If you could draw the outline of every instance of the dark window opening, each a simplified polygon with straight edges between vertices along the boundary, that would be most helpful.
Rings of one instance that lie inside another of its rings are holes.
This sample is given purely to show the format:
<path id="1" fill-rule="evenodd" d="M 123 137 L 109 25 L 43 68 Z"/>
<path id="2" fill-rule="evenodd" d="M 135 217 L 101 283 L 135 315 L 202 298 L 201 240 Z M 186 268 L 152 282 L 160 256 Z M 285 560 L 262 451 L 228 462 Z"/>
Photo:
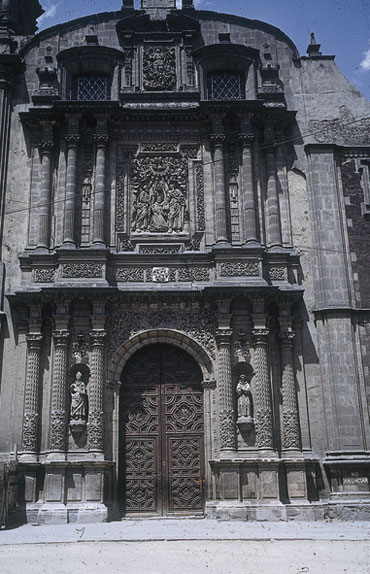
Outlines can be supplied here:
<path id="1" fill-rule="evenodd" d="M 227 100 L 244 99 L 243 78 L 242 74 L 219 71 L 208 75 L 208 97 L 212 100 Z"/>
<path id="2" fill-rule="evenodd" d="M 110 79 L 107 75 L 88 74 L 90 75 L 79 76 L 74 78 L 72 84 L 72 100 L 85 101 L 103 101 L 110 100 Z"/>

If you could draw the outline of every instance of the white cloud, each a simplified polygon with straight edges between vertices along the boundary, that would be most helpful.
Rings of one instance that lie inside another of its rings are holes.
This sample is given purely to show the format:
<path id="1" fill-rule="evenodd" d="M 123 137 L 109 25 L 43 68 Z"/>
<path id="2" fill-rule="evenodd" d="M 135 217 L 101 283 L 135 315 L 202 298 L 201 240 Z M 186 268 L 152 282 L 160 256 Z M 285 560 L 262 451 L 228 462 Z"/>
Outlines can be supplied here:
<path id="1" fill-rule="evenodd" d="M 38 24 L 40 24 L 45 20 L 50 19 L 48 18 L 53 18 L 56 14 L 58 4 L 51 3 L 48 5 L 46 5 L 44 14 L 42 14 L 38 20 Z"/>
<path id="2" fill-rule="evenodd" d="M 370 71 L 370 48 L 364 53 L 364 57 L 363 59 L 360 63 L 360 66 L 362 70 Z"/>

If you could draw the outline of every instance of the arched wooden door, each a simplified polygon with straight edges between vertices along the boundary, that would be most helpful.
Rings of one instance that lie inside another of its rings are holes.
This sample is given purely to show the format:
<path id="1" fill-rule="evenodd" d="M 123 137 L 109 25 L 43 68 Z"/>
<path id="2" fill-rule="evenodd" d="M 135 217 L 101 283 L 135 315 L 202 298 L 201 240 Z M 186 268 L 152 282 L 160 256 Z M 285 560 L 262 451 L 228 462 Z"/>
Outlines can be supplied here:
<path id="1" fill-rule="evenodd" d="M 123 372 L 120 399 L 120 476 L 119 487 L 123 513 L 170 515 L 180 513 L 194 514 L 203 511 L 204 448 L 203 443 L 203 396 L 201 384 L 202 378 L 201 370 L 194 360 L 185 352 L 178 348 L 170 345 L 159 344 L 146 347 L 134 354 L 127 363 Z"/>

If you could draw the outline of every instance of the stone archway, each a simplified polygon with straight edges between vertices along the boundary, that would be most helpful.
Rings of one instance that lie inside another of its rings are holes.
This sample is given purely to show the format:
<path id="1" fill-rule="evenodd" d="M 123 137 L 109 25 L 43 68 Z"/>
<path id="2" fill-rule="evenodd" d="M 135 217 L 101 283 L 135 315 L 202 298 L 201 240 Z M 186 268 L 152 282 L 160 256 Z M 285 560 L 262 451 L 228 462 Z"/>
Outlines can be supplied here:
<path id="1" fill-rule="evenodd" d="M 126 363 L 121 375 L 119 434 L 120 453 L 118 486 L 121 509 L 123 514 L 155 514 L 159 515 L 190 514 L 202 512 L 203 507 L 204 453 L 204 430 L 202 372 L 198 364 L 186 351 L 167 343 L 154 343 L 137 350 Z"/>

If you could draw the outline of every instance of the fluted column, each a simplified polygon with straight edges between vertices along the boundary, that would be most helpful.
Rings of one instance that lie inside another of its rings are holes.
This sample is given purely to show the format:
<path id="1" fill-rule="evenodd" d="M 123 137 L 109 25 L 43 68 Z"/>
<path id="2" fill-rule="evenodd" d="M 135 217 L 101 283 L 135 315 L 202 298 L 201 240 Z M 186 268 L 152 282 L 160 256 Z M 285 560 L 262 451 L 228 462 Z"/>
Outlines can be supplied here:
<path id="1" fill-rule="evenodd" d="M 53 333 L 54 343 L 54 358 L 52 382 L 52 392 L 51 411 L 50 424 L 49 447 L 51 451 L 57 451 L 64 452 L 66 447 L 66 427 L 67 419 L 66 396 L 67 360 L 69 337 L 69 331 L 56 331 Z"/>
<path id="2" fill-rule="evenodd" d="M 106 136 L 96 136 L 95 138 L 97 147 L 96 159 L 95 195 L 93 221 L 93 243 L 99 245 L 105 245 L 104 236 L 104 213 L 105 197 L 106 175 L 106 146 L 108 141 Z"/>
<path id="3" fill-rule="evenodd" d="M 41 353 L 42 337 L 41 333 L 31 333 L 26 336 L 27 346 L 28 350 L 26 368 L 25 400 L 24 405 L 23 427 L 22 440 L 22 451 L 32 454 L 37 455 L 39 447 L 39 433 L 40 415 L 39 411 L 40 393 L 40 357 Z"/>
<path id="4" fill-rule="evenodd" d="M 75 222 L 75 205 L 76 193 L 77 171 L 78 139 L 79 140 L 78 136 L 66 136 L 67 146 L 67 158 L 66 181 L 66 197 L 65 210 L 64 229 L 63 244 L 68 246 L 74 246 L 75 244 L 74 232 Z"/>
<path id="5" fill-rule="evenodd" d="M 253 331 L 255 350 L 255 386 L 256 390 L 255 401 L 255 417 L 256 443 L 259 448 L 269 450 L 274 448 L 273 432 L 272 411 L 271 389 L 270 380 L 267 349 L 269 329 L 260 328 Z"/>
<path id="6" fill-rule="evenodd" d="M 90 333 L 92 349 L 91 364 L 91 373 L 89 385 L 89 409 L 87 429 L 88 437 L 88 446 L 89 450 L 103 452 L 104 444 L 104 414 L 103 410 L 104 390 L 104 356 L 106 332 L 101 330 L 95 330 Z"/>
<path id="7" fill-rule="evenodd" d="M 256 216 L 257 212 L 256 205 L 255 186 L 253 170 L 253 158 L 252 153 L 253 137 L 253 133 L 240 133 L 240 140 L 242 148 L 242 158 L 243 188 L 246 240 L 247 243 L 257 243 L 257 229 Z"/>
<path id="8" fill-rule="evenodd" d="M 37 247 L 45 249 L 49 248 L 50 234 L 50 215 L 51 193 L 52 156 L 52 142 L 44 142 L 41 147 L 41 177 L 40 190 L 39 213 L 39 225 L 38 242 Z"/>
<path id="9" fill-rule="evenodd" d="M 282 367 L 282 377 L 281 381 L 282 393 L 283 436 L 283 449 L 297 450 L 301 450 L 301 442 L 298 407 L 293 351 L 294 339 L 295 334 L 290 331 L 280 332 L 281 359 Z"/>
<path id="10" fill-rule="evenodd" d="M 234 453 L 236 449 L 236 441 L 235 418 L 233 395 L 232 370 L 231 357 L 231 347 L 232 329 L 221 329 L 217 331 L 218 354 L 219 360 L 219 379 L 218 383 L 219 393 L 220 423 L 220 446 L 221 454 Z"/>
<path id="11" fill-rule="evenodd" d="M 268 238 L 271 246 L 280 246 L 282 242 L 279 203 L 277 174 L 273 131 L 269 129 L 265 132 L 266 156 L 266 166 L 267 188 L 268 218 Z"/>
<path id="12" fill-rule="evenodd" d="M 215 185 L 215 203 L 216 225 L 216 242 L 219 244 L 228 244 L 227 231 L 227 209 L 225 183 L 224 158 L 224 134 L 212 134 L 211 139 L 213 146 Z"/>

